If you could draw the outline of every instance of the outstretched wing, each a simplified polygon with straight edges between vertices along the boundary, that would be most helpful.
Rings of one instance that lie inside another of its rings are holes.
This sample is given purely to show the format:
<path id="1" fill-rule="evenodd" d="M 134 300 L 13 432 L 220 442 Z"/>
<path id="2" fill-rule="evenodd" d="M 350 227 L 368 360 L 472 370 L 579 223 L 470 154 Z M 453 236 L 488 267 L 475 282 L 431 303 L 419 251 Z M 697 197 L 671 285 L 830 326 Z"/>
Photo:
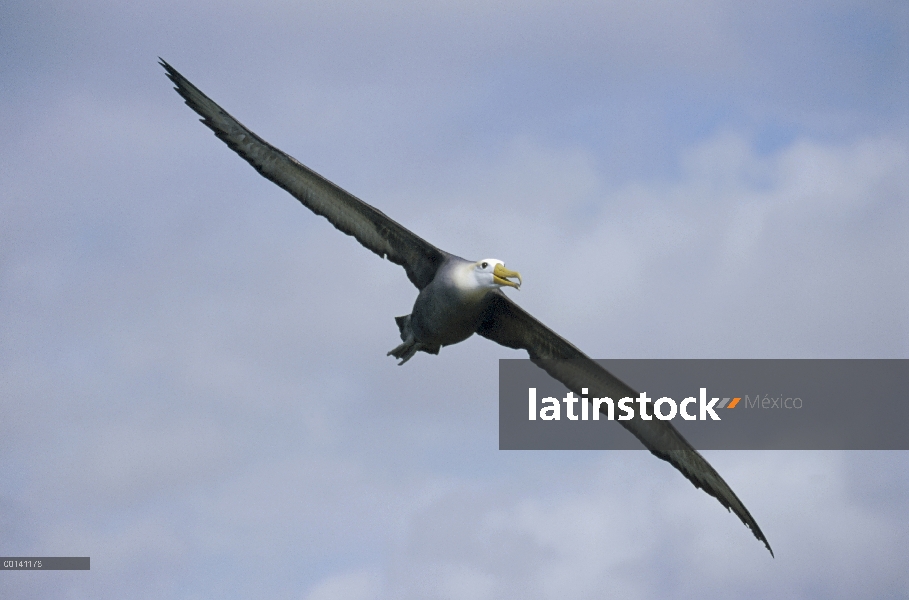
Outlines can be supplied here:
<path id="1" fill-rule="evenodd" d="M 493 292 L 486 315 L 477 333 L 506 347 L 527 350 L 531 360 L 577 395 L 618 398 L 639 396 L 636 392 L 588 357 L 566 340 L 541 323 L 499 291 Z M 714 497 L 725 507 L 734 512 L 773 555 L 770 545 L 752 516 L 728 485 L 714 469 L 669 422 L 658 420 L 644 421 L 636 414 L 633 420 L 619 422 L 633 434 L 656 456 L 670 463 L 695 485 Z M 589 394 L 581 394 L 581 387 L 587 387 Z"/>
<path id="2" fill-rule="evenodd" d="M 178 92 L 185 100 L 186 104 L 202 117 L 201 121 L 232 149 L 248 162 L 262 175 L 286 190 L 316 214 L 324 217 L 337 229 L 356 238 L 364 247 L 404 268 L 410 281 L 421 290 L 432 281 L 439 266 L 445 261 L 447 254 L 419 237 L 384 214 L 311 170 L 292 157 L 271 145 L 244 126 L 199 90 L 164 60 L 159 59 Z"/>

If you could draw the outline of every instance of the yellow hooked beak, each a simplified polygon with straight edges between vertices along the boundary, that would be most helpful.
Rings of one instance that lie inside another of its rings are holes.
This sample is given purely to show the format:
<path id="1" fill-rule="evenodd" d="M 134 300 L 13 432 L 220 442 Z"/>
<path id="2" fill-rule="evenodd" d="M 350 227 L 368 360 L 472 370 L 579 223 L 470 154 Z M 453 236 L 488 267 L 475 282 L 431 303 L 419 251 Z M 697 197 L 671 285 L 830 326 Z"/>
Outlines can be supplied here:
<path id="1" fill-rule="evenodd" d="M 493 273 L 493 278 L 495 283 L 500 285 L 513 287 L 519 289 L 522 282 L 520 274 L 518 272 L 507 269 L 501 264 L 496 264 Z M 508 278 L 517 278 L 518 282 L 516 283 L 512 281 L 508 280 Z"/>

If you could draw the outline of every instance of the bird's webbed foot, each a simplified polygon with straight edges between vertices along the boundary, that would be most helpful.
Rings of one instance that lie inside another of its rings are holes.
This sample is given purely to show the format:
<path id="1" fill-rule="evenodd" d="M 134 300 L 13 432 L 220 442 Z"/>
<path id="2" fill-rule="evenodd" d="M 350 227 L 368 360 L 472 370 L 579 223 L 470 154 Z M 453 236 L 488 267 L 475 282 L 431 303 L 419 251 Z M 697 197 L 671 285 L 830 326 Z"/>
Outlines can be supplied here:
<path id="1" fill-rule="evenodd" d="M 410 338 L 387 353 L 387 355 L 391 355 L 400 360 L 398 366 L 402 365 L 415 355 L 420 348 L 421 344 L 411 338 Z"/>
<path id="2" fill-rule="evenodd" d="M 415 340 L 410 336 L 406 341 L 387 353 L 387 355 L 391 355 L 400 360 L 399 366 L 405 363 L 419 351 L 426 352 L 432 354 L 438 354 L 441 347 L 440 345 L 427 344 Z"/>

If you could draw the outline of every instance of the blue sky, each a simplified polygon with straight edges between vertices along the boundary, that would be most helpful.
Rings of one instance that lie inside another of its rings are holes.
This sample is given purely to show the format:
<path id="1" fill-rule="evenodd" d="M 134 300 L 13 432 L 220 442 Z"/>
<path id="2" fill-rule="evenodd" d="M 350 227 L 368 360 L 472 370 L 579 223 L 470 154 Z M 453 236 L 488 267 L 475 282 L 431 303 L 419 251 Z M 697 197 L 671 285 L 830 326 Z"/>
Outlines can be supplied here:
<path id="1" fill-rule="evenodd" d="M 777 553 L 774 561 L 740 523 L 666 464 L 643 452 L 498 452 L 496 360 L 520 355 L 477 338 L 398 367 L 384 354 L 398 342 L 393 316 L 409 313 L 416 293 L 400 268 L 377 259 L 259 176 L 201 125 L 172 89 L 156 59 L 161 56 L 258 134 L 436 244 L 465 258 L 499 257 L 524 275 L 520 304 L 595 358 L 909 358 L 909 107 L 909 10 L 901 2 L 625 2 L 368 3 L 247 2 L 129 5 L 5 2 L 0 15 L 0 555 L 91 555 L 91 572 L 3 573 L 0 595 L 18 598 L 286 598 L 350 600 L 381 598 L 800 598 L 905 597 L 909 463 L 905 452 L 709 452 L 708 458 L 752 511 Z"/>

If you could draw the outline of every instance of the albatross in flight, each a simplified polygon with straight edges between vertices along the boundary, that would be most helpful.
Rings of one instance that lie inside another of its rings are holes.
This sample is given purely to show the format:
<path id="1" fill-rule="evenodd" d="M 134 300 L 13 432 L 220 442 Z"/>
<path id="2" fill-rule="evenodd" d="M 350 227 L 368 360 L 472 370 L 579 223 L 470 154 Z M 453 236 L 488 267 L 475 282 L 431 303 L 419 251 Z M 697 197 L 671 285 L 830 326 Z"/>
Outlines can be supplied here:
<path id="1" fill-rule="evenodd" d="M 160 63 L 189 107 L 202 117 L 201 121 L 263 176 L 292 194 L 301 203 L 376 254 L 402 267 L 419 292 L 410 315 L 396 318 L 402 343 L 389 352 L 403 364 L 420 351 L 435 354 L 443 347 L 463 341 L 475 333 L 509 348 L 526 350 L 531 360 L 580 397 L 582 388 L 589 388 L 585 396 L 636 397 L 636 392 L 510 300 L 500 288 L 521 286 L 520 274 L 506 268 L 501 260 L 489 258 L 476 261 L 466 260 L 435 247 L 373 207 L 335 185 L 246 128 L 162 59 Z M 773 555 L 768 541 L 745 506 L 715 470 L 667 420 L 643 420 L 637 415 L 631 420 L 619 421 L 655 455 L 673 465 L 696 487 L 716 498 L 724 507 L 734 512 Z"/>

